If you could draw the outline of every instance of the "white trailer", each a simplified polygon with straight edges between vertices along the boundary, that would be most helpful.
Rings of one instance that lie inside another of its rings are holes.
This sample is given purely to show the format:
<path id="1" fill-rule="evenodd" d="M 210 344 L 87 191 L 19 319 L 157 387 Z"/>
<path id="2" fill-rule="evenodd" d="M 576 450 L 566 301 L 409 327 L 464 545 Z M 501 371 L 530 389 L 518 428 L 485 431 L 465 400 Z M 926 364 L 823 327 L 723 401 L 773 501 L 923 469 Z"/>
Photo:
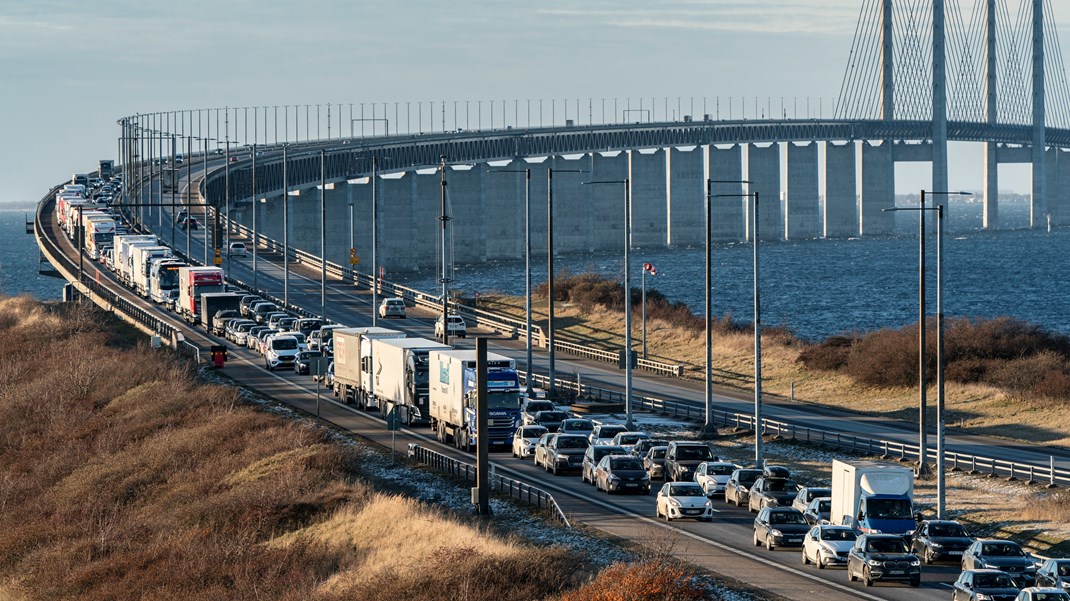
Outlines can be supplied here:
<path id="1" fill-rule="evenodd" d="M 832 502 L 830 520 L 833 524 L 850 526 L 863 533 L 907 534 L 915 530 L 916 524 L 913 506 L 914 478 L 913 470 L 905 466 L 874 461 L 848 461 L 832 460 Z"/>
<path id="2" fill-rule="evenodd" d="M 148 298 L 150 293 L 149 279 L 151 274 L 151 266 L 150 261 L 153 259 L 174 258 L 170 247 L 159 245 L 148 246 L 134 245 L 131 248 L 131 266 L 130 270 L 132 282 L 131 286 L 139 295 Z"/>
<path id="3" fill-rule="evenodd" d="M 434 351 L 429 352 L 430 385 L 429 398 L 429 411 L 433 428 L 440 442 L 453 441 L 458 448 L 468 450 L 478 437 L 475 411 L 476 379 L 476 350 L 460 350 Z M 514 360 L 498 354 L 487 352 L 488 431 L 489 445 L 510 445 L 520 419 L 521 391 Z"/>
<path id="4" fill-rule="evenodd" d="M 448 345 L 436 341 L 420 338 L 378 339 L 371 341 L 374 370 L 374 395 L 381 414 L 386 415 L 396 408 L 400 412 L 401 422 L 407 425 L 429 423 L 429 383 L 428 378 L 429 350 L 450 350 Z"/>
<path id="5" fill-rule="evenodd" d="M 127 274 L 130 263 L 130 254 L 131 246 L 135 244 L 152 245 L 154 246 L 159 244 L 157 237 L 153 235 L 136 235 L 129 234 L 125 235 L 116 235 L 113 239 L 113 256 L 114 270 L 118 275 L 120 280 L 124 283 L 128 283 Z"/>
<path id="6" fill-rule="evenodd" d="M 86 250 L 91 259 L 96 260 L 100 258 L 101 249 L 105 246 L 110 246 L 116 229 L 116 222 L 114 217 L 110 216 L 101 216 L 91 219 L 87 223 L 87 227 L 85 235 L 85 244 Z"/>
<path id="7" fill-rule="evenodd" d="M 334 394 L 341 397 L 344 403 L 355 403 L 362 408 L 375 407 L 373 387 L 370 376 L 372 351 L 371 340 L 378 339 L 405 338 L 406 333 L 395 330 L 378 327 L 361 327 L 359 328 L 338 328 L 333 330 L 332 336 L 334 351 L 333 357 L 335 365 L 334 376 Z"/>

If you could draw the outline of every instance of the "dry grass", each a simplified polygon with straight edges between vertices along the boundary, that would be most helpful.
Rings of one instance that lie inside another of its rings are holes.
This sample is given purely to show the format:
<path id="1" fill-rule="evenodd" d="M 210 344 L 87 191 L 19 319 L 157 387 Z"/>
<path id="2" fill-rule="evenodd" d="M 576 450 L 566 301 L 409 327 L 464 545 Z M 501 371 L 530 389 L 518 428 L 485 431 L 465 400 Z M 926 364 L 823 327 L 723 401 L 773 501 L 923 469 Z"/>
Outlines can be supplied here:
<path id="1" fill-rule="evenodd" d="M 0 341 L 6 352 L 0 367 L 0 598 L 16 600 L 215 600 L 274 599 L 281 600 L 536 599 L 554 597 L 577 585 L 582 561 L 560 549 L 536 547 L 496 535 L 466 516 L 451 515 L 407 498 L 379 493 L 361 480 L 357 455 L 351 448 L 326 441 L 323 431 L 242 405 L 234 388 L 203 384 L 184 362 L 127 336 L 107 315 L 80 307 L 43 306 L 28 299 L 0 299 Z"/>

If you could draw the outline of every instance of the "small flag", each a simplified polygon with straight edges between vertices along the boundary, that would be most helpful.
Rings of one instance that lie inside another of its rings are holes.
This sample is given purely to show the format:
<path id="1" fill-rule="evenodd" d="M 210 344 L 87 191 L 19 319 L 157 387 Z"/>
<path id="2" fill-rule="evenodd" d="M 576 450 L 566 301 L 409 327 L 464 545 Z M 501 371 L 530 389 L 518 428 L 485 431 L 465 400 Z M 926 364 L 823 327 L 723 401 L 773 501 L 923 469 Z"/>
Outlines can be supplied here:
<path id="1" fill-rule="evenodd" d="M 656 270 L 654 266 L 650 263 L 644 263 L 643 266 L 644 271 L 649 272 L 652 276 L 656 276 Z"/>

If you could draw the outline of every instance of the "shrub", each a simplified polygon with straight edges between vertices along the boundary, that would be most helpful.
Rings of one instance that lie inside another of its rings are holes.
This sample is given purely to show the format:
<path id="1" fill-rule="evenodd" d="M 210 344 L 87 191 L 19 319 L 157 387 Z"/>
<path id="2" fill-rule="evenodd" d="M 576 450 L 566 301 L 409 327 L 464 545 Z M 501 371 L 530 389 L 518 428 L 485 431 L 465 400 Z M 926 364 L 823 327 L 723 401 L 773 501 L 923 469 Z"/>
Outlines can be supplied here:
<path id="1" fill-rule="evenodd" d="M 679 566 L 671 562 L 654 560 L 636 564 L 616 564 L 602 571 L 593 581 L 577 590 L 563 595 L 559 601 L 658 601 L 669 599 L 676 601 L 700 600 L 705 598 L 704 590 Z"/>

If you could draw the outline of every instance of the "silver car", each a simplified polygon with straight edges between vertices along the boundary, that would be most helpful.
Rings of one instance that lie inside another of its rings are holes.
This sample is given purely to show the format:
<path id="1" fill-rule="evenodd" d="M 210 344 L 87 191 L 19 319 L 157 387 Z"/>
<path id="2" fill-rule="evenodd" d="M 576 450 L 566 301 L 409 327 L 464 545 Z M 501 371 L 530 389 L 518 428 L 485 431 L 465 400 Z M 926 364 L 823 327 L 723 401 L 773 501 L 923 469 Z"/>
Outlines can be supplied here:
<path id="1" fill-rule="evenodd" d="M 820 570 L 832 565 L 846 565 L 849 552 L 857 537 L 857 533 L 850 527 L 830 525 L 819 525 L 813 527 L 804 538 L 802 550 L 802 559 L 804 564 L 814 563 Z"/>
<path id="2" fill-rule="evenodd" d="M 378 309 L 380 318 L 386 318 L 390 317 L 401 318 L 406 318 L 406 307 L 403 299 L 399 298 L 387 298 L 382 301 Z"/>
<path id="3" fill-rule="evenodd" d="M 535 425 L 527 425 L 519 428 L 515 431 L 512 447 L 512 456 L 524 459 L 531 457 L 539 440 L 547 431 L 546 427 Z"/>

